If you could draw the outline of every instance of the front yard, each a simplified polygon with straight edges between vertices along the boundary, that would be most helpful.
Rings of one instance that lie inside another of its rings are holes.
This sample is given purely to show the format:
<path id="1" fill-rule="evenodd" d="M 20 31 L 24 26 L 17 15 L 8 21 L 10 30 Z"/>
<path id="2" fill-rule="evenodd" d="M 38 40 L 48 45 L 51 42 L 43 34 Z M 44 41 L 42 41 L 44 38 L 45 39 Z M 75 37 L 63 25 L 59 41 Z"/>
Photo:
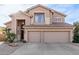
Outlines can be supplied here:
<path id="1" fill-rule="evenodd" d="M 12 53 L 17 49 L 21 47 L 23 44 L 23 43 L 19 42 L 21 43 L 16 43 L 19 45 L 15 47 L 12 47 L 7 44 L 3 42 L 0 42 L 0 55 L 8 55 Z"/>

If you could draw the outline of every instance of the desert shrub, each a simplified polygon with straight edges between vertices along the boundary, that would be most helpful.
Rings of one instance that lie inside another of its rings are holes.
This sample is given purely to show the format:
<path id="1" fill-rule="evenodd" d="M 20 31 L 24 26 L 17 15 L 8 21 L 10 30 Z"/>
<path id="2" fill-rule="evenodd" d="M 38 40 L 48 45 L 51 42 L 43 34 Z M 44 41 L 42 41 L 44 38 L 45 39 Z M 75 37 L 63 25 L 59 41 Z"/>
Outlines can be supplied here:
<path id="1" fill-rule="evenodd" d="M 14 42 L 15 37 L 16 39 L 16 34 L 15 33 L 11 33 L 10 30 L 10 29 L 5 28 L 4 32 L 5 30 L 5 41 L 9 42 L 10 43 Z"/>

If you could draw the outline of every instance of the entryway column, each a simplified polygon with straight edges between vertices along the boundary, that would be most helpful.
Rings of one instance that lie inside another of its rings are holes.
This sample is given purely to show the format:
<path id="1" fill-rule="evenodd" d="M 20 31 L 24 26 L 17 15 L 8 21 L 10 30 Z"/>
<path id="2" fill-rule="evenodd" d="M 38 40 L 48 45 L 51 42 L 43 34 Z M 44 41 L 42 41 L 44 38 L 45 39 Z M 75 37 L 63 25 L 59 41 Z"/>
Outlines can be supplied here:
<path id="1" fill-rule="evenodd" d="M 28 32 L 26 28 L 24 31 L 24 39 L 27 43 L 28 39 Z"/>
<path id="2" fill-rule="evenodd" d="M 70 33 L 70 42 L 74 41 L 73 40 L 73 30 L 71 30 Z"/>
<path id="3" fill-rule="evenodd" d="M 20 33 L 21 35 L 21 30 L 19 26 L 17 26 L 16 32 L 18 42 L 19 41 L 21 40 L 21 36 Z"/>

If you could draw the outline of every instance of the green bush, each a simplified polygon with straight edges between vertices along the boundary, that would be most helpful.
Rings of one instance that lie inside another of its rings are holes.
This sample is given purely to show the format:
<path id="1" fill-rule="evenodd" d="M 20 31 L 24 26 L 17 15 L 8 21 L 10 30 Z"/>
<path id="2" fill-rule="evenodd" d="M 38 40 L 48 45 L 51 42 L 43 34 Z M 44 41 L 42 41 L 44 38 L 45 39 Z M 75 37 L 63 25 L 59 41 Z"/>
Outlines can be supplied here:
<path id="1" fill-rule="evenodd" d="M 8 41 L 10 43 L 14 42 L 15 37 L 16 39 L 16 34 L 10 32 L 10 29 L 5 28 L 7 29 L 3 30 L 5 31 L 5 35 L 6 41 Z"/>
<path id="2" fill-rule="evenodd" d="M 73 41 L 71 42 L 75 43 L 79 43 L 79 22 L 75 22 L 74 25 L 75 27 L 73 33 L 74 33 L 73 36 Z"/>
<path id="3" fill-rule="evenodd" d="M 10 43 L 14 42 L 15 36 L 15 34 L 13 33 L 9 33 L 9 37 L 8 40 Z"/>

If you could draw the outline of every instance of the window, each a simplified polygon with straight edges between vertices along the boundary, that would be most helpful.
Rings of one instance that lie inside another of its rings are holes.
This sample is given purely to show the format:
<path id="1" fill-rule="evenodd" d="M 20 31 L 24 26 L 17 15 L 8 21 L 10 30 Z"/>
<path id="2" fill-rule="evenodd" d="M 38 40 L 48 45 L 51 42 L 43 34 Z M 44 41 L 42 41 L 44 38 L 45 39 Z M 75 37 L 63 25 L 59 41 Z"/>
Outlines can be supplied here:
<path id="1" fill-rule="evenodd" d="M 44 14 L 45 13 L 35 13 L 35 23 L 40 24 L 44 24 L 44 19 L 45 21 Z"/>
<path id="2" fill-rule="evenodd" d="M 53 22 L 62 22 L 62 18 L 60 17 L 54 17 L 53 20 Z"/>

